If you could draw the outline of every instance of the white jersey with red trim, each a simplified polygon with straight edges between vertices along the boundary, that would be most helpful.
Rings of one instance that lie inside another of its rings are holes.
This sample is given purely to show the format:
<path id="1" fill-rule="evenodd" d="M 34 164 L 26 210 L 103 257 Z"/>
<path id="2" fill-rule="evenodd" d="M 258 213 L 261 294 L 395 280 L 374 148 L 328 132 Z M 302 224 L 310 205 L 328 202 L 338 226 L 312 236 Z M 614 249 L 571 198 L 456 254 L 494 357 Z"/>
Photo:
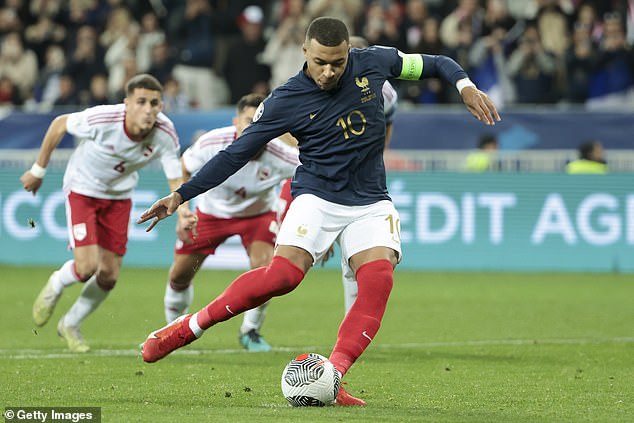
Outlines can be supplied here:
<path id="1" fill-rule="evenodd" d="M 128 136 L 124 127 L 125 104 L 93 106 L 80 112 L 68 114 L 66 131 L 77 138 L 79 144 L 71 156 L 65 172 L 63 186 L 65 191 L 71 191 L 91 197 L 109 199 L 121 199 L 130 198 L 132 190 L 136 187 L 138 179 L 137 171 L 156 158 L 160 158 L 165 175 L 169 180 L 183 176 L 179 160 L 180 150 L 179 140 L 173 124 L 164 114 L 159 113 L 154 130 L 141 141 L 134 141 Z"/>
<path id="2" fill-rule="evenodd" d="M 276 189 L 281 181 L 294 175 L 295 168 L 299 165 L 298 150 L 276 138 L 269 142 L 258 157 L 250 161 L 241 169 L 230 177 L 223 183 L 199 196 L 197 206 L 201 212 L 222 218 L 235 218 L 256 216 L 270 211 L 274 211 L 278 197 Z M 213 130 L 204 134 L 191 146 L 183 154 L 182 159 L 187 171 L 193 174 L 201 168 L 209 160 L 232 143 L 236 138 L 236 126 L 230 126 Z"/>

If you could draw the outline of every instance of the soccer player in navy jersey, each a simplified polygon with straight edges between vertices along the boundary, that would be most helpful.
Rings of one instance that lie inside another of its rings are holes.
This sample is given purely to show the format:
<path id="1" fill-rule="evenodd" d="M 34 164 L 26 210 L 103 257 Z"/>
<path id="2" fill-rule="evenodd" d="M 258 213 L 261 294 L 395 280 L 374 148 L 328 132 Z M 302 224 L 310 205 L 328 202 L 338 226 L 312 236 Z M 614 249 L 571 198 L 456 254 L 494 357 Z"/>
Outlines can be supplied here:
<path id="1" fill-rule="evenodd" d="M 420 54 L 404 54 L 395 48 L 375 47 L 350 50 L 348 31 L 344 23 L 336 18 L 321 17 L 311 21 L 303 48 L 306 62 L 302 70 L 273 92 L 257 109 L 253 122 L 234 143 L 214 157 L 190 180 L 174 192 L 159 200 L 140 216 L 138 223 L 153 220 L 146 230 L 151 230 L 159 221 L 174 213 L 180 204 L 218 185 L 248 162 L 271 139 L 289 131 L 299 142 L 300 162 L 292 182 L 293 201 L 281 226 L 274 257 L 269 265 L 242 274 L 213 301 L 196 313 L 184 316 L 149 335 L 141 349 L 145 362 L 154 362 L 201 336 L 206 329 L 296 288 L 312 265 L 321 258 L 336 239 L 358 282 L 358 297 L 339 328 L 338 337 L 329 359 L 343 376 L 367 347 L 378 331 L 393 283 L 393 270 L 401 257 L 398 214 L 388 194 L 382 154 L 385 140 L 385 118 L 381 90 L 386 78 L 415 79 L 440 76 L 458 89 L 468 110 L 479 120 L 490 126 L 501 119 L 493 102 L 471 82 L 463 69 L 449 57 Z M 340 405 L 366 405 L 341 388 L 335 402 Z"/>

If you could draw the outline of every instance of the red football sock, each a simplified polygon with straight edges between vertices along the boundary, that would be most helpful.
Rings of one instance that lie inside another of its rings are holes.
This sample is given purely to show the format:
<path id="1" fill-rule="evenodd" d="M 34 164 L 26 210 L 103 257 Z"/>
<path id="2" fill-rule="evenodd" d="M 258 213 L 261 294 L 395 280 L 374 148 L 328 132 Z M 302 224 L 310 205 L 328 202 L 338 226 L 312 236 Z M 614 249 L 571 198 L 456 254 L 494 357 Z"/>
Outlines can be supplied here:
<path id="1" fill-rule="evenodd" d="M 341 374 L 345 374 L 350 367 L 367 347 L 378 331 L 393 284 L 393 267 L 389 260 L 378 260 L 364 264 L 358 269 L 356 276 L 358 287 L 358 295 L 354 303 L 340 326 L 336 343 L 330 356 L 330 360 Z"/>
<path id="2" fill-rule="evenodd" d="M 257 268 L 243 274 L 227 287 L 225 291 L 198 313 L 197 322 L 202 329 L 207 329 L 215 324 L 229 319 L 243 312 L 258 306 L 264 303 L 273 297 L 287 294 L 297 287 L 304 276 L 304 272 L 289 260 L 280 256 L 274 256 L 270 264 L 266 267 Z"/>

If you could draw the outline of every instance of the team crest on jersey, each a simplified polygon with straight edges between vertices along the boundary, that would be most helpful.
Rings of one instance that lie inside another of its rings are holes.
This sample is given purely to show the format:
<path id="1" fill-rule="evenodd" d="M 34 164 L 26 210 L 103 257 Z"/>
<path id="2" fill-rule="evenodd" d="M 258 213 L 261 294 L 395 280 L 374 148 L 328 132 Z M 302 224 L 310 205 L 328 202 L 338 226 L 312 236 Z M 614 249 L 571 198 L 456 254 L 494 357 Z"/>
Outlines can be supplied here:
<path id="1" fill-rule="evenodd" d="M 73 231 L 73 237 L 78 241 L 82 241 L 86 238 L 87 234 L 87 228 L 85 223 L 78 223 L 80 224 L 75 224 L 72 229 Z"/>
<path id="2" fill-rule="evenodd" d="M 369 85 L 369 81 L 367 77 L 364 76 L 360 78 L 355 76 L 355 83 L 361 90 L 362 97 L 361 99 L 361 103 L 365 103 L 372 100 L 376 98 L 376 93 L 372 92 Z"/>
<path id="3" fill-rule="evenodd" d="M 252 122 L 257 122 L 260 118 L 262 115 L 264 111 L 264 102 L 260 103 L 254 114 Z"/>
<path id="4" fill-rule="evenodd" d="M 363 77 L 360 79 L 359 77 L 355 77 L 355 82 L 358 87 L 361 88 L 361 92 L 365 94 L 366 93 L 370 90 L 369 85 L 369 81 L 367 77 Z"/>

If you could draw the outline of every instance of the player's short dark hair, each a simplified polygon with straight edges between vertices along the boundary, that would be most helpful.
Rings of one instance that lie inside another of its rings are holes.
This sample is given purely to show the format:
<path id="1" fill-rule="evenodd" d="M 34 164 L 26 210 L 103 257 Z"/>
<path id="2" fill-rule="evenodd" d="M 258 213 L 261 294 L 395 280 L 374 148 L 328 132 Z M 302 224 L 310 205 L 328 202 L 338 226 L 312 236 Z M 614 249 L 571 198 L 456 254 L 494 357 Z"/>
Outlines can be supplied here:
<path id="1" fill-rule="evenodd" d="M 265 97 L 260 94 L 247 94 L 240 98 L 237 104 L 237 110 L 240 114 L 245 108 L 249 107 L 253 107 L 257 108 L 264 99 Z"/>
<path id="2" fill-rule="evenodd" d="M 349 42 L 349 32 L 344 22 L 336 18 L 328 17 L 318 17 L 311 22 L 307 30 L 306 40 L 316 39 L 316 41 L 325 46 L 332 47 L 339 46 L 344 41 Z"/>
<path id="3" fill-rule="evenodd" d="M 489 145 L 497 145 L 497 137 L 493 134 L 488 133 L 480 136 L 478 144 L 478 149 L 482 149 Z"/>
<path id="4" fill-rule="evenodd" d="M 579 155 L 581 159 L 590 160 L 591 160 L 592 153 L 596 147 L 599 142 L 596 140 L 588 140 L 579 145 L 578 149 Z"/>
<path id="5" fill-rule="evenodd" d="M 126 84 L 126 95 L 131 96 L 135 89 L 145 89 L 153 91 L 163 92 L 163 87 L 161 83 L 153 76 L 149 74 L 138 74 L 130 79 Z"/>

